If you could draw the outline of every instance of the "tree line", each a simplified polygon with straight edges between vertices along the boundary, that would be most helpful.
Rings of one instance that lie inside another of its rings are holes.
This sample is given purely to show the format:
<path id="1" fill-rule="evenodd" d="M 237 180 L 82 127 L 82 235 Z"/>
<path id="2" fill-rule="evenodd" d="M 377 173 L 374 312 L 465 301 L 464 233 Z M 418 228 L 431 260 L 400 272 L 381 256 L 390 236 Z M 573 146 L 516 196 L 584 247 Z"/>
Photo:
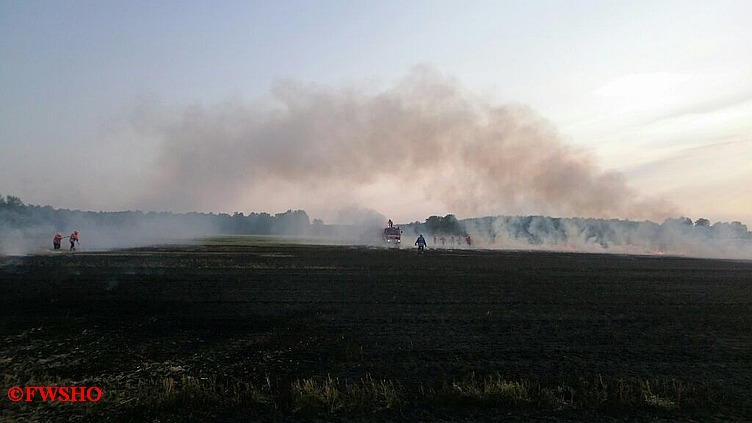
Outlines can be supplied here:
<path id="1" fill-rule="evenodd" d="M 310 222 L 307 213 L 302 210 L 291 210 L 275 214 L 253 212 L 246 215 L 242 213 L 226 214 L 203 213 L 195 212 L 185 213 L 132 211 L 98 212 L 63 209 L 57 209 L 50 206 L 27 205 L 18 197 L 10 195 L 4 197 L 0 194 L 0 229 L 21 229 L 40 226 L 54 228 L 74 228 L 82 225 L 101 227 L 126 228 L 134 226 L 166 224 L 171 225 L 178 223 L 186 227 L 209 227 L 217 234 L 291 235 L 307 234 L 310 230 Z"/>

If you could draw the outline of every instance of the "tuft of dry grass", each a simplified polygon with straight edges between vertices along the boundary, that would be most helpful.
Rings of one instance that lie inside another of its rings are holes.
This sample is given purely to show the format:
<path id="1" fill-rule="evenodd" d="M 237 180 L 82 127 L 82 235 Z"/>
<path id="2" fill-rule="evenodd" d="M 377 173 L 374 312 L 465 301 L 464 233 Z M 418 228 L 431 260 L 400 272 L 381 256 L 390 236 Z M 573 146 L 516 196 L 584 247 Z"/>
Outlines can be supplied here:
<path id="1" fill-rule="evenodd" d="M 357 383 L 342 382 L 330 376 L 321 381 L 311 378 L 295 380 L 291 385 L 293 407 L 293 411 L 323 411 L 329 414 L 334 414 L 340 411 L 370 411 L 374 412 L 397 408 L 403 403 L 403 395 L 399 386 L 392 381 L 380 380 L 375 380 L 368 374 Z"/>
<path id="2" fill-rule="evenodd" d="M 686 384 L 674 379 L 605 379 L 600 375 L 594 378 L 584 378 L 552 384 L 543 384 L 537 381 L 519 380 L 509 380 L 497 375 L 478 378 L 474 373 L 463 379 L 442 383 L 439 388 L 421 387 L 416 397 L 417 401 L 432 404 L 448 404 L 468 406 L 476 405 L 501 408 L 528 407 L 558 410 L 653 410 L 663 412 L 671 412 L 686 408 L 702 409 L 711 402 L 710 398 L 704 395 L 699 387 L 689 388 Z"/>
<path id="3" fill-rule="evenodd" d="M 498 376 L 487 376 L 479 380 L 473 372 L 471 375 L 461 381 L 444 382 L 439 390 L 430 394 L 437 399 L 453 403 L 461 403 L 491 405 L 516 405 L 530 402 L 530 384 L 525 381 L 510 381 Z"/>
<path id="4" fill-rule="evenodd" d="M 600 375 L 594 379 L 580 379 L 572 384 L 565 384 L 554 387 L 539 387 L 539 396 L 538 401 L 541 406 L 557 409 L 567 408 L 580 409 L 652 409 L 659 411 L 676 411 L 684 405 L 697 408 L 702 400 L 696 389 L 689 389 L 686 384 L 674 379 L 624 379 L 604 380 Z M 687 398 L 687 394 L 694 394 L 692 398 Z"/>
<path id="5" fill-rule="evenodd" d="M 133 386 L 128 387 L 125 391 L 138 393 L 138 396 L 123 400 L 122 403 L 128 403 L 132 406 L 138 406 L 157 409 L 163 409 L 191 407 L 236 407 L 254 404 L 267 404 L 273 401 L 270 383 L 260 386 L 249 382 L 235 381 L 219 381 L 215 378 L 199 378 L 183 375 L 179 377 L 166 377 L 154 380 L 140 380 Z"/>

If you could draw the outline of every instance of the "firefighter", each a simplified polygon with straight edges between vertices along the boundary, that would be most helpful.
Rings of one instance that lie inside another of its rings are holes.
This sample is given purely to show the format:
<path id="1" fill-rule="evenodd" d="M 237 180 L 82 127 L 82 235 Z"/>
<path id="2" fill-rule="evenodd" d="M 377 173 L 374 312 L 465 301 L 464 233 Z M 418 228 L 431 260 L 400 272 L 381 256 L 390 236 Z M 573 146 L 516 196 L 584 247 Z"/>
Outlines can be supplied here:
<path id="1" fill-rule="evenodd" d="M 69 238 L 70 246 L 70 251 L 74 251 L 75 249 L 75 243 L 78 242 L 79 242 L 79 235 L 78 231 L 74 231 L 68 238 Z"/>
<path id="2" fill-rule="evenodd" d="M 393 227 L 393 222 L 390 218 L 388 221 L 388 227 L 391 228 Z"/>
<path id="3" fill-rule="evenodd" d="M 421 233 L 415 243 L 418 247 L 418 251 L 421 253 L 423 252 L 426 245 L 426 241 L 423 236 Z"/>
<path id="4" fill-rule="evenodd" d="M 59 250 L 61 246 L 61 242 L 63 238 L 62 233 L 58 232 L 59 233 L 56 233 L 53 239 L 53 249 L 55 250 Z"/>

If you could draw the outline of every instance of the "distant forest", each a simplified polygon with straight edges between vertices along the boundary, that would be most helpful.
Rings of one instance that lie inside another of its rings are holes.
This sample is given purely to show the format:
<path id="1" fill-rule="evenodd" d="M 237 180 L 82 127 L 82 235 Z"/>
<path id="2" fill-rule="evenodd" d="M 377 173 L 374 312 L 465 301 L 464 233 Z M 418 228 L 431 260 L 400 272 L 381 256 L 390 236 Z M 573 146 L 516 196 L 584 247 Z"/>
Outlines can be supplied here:
<path id="1" fill-rule="evenodd" d="M 22 229 L 42 225 L 55 228 L 57 230 L 74 229 L 81 225 L 94 224 L 99 227 L 127 228 L 133 225 L 141 226 L 146 223 L 150 225 L 163 223 L 170 226 L 179 223 L 186 227 L 211 228 L 210 232 L 221 234 L 293 235 L 308 233 L 311 225 L 307 213 L 302 210 L 290 210 L 272 215 L 268 213 L 251 213 L 247 215 L 241 213 L 227 214 L 199 213 L 195 212 L 187 213 L 128 211 L 108 212 L 97 212 L 62 209 L 56 209 L 50 206 L 25 205 L 19 197 L 11 196 L 4 197 L 0 195 L 0 230 L 10 228 Z"/>

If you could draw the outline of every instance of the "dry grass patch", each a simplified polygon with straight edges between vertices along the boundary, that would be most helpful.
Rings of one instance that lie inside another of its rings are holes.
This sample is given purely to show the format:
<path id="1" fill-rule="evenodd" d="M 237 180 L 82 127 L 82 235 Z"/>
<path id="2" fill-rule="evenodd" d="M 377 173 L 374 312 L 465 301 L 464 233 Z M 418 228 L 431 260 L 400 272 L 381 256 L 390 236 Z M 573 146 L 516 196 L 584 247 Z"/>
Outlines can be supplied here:
<path id="1" fill-rule="evenodd" d="M 462 380 L 449 383 L 445 382 L 437 392 L 430 393 L 429 396 L 434 396 L 438 399 L 453 403 L 462 403 L 492 405 L 511 405 L 522 404 L 530 402 L 530 384 L 525 381 L 510 381 L 498 376 L 488 376 L 478 379 L 474 373 Z"/>
<path id="2" fill-rule="evenodd" d="M 403 404 L 403 396 L 401 388 L 392 381 L 380 380 L 374 380 L 369 374 L 358 382 L 353 383 L 347 382 L 341 382 L 336 378 L 329 376 L 320 382 L 312 378 L 295 380 L 291 385 L 292 404 L 294 412 L 305 411 L 323 411 L 330 415 L 339 412 L 364 411 L 376 412 L 396 408 Z"/>

